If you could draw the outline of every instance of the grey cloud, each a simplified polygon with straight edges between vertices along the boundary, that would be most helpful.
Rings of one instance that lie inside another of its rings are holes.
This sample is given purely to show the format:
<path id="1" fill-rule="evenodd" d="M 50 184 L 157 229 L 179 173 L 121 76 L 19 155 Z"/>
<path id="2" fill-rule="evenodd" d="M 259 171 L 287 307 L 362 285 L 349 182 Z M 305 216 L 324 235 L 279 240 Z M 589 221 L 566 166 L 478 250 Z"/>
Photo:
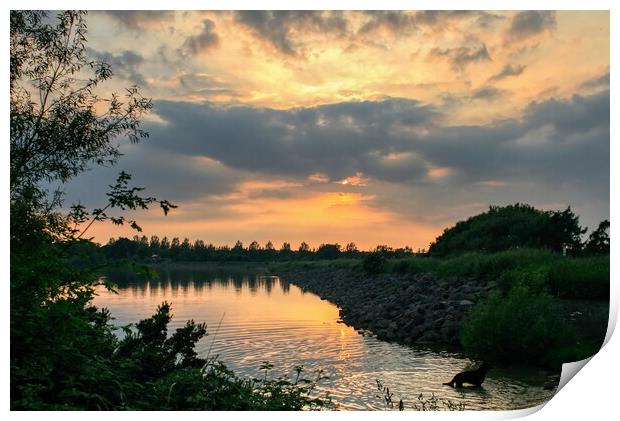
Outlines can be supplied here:
<path id="1" fill-rule="evenodd" d="M 70 204 L 79 201 L 92 207 L 101 206 L 106 200 L 105 193 L 109 190 L 108 186 L 113 183 L 118 173 L 123 170 L 133 175 L 132 185 L 147 187 L 143 194 L 167 199 L 173 202 L 227 193 L 231 191 L 244 175 L 240 172 L 213 161 L 205 160 L 201 161 L 194 158 L 190 161 L 186 155 L 178 154 L 173 151 L 154 148 L 149 138 L 138 144 L 124 145 L 121 149 L 123 156 L 115 167 L 96 167 L 66 185 L 67 198 L 66 203 Z"/>
<path id="2" fill-rule="evenodd" d="M 516 65 L 506 64 L 500 72 L 492 76 L 489 80 L 492 81 L 497 81 L 502 80 L 509 77 L 521 75 L 527 66 L 523 65 Z"/>
<path id="3" fill-rule="evenodd" d="M 490 61 L 491 59 L 485 44 L 483 44 L 476 48 L 472 47 L 461 47 L 441 49 L 442 48 L 432 48 L 429 54 L 432 57 L 447 58 L 452 63 L 454 70 L 463 70 L 468 65 L 475 62 L 484 61 Z"/>
<path id="4" fill-rule="evenodd" d="M 112 69 L 120 76 L 140 86 L 146 86 L 147 84 L 142 73 L 137 68 L 146 60 L 139 54 L 129 50 L 126 50 L 116 55 L 109 52 L 100 52 L 92 50 L 89 50 L 90 54 L 100 60 L 110 64 Z"/>
<path id="5" fill-rule="evenodd" d="M 191 52 L 195 54 L 201 53 L 207 51 L 212 48 L 217 46 L 219 43 L 219 38 L 215 30 L 215 23 L 209 19 L 203 19 L 203 26 L 200 32 L 196 35 L 188 37 L 185 41 L 184 46 L 186 48 Z"/>
<path id="6" fill-rule="evenodd" d="M 150 126 L 152 146 L 193 156 L 198 155 L 208 156 L 236 169 L 301 179 L 316 173 L 323 173 L 331 180 L 339 180 L 359 172 L 374 179 L 402 183 L 428 183 L 426 175 L 432 167 L 449 167 L 459 174 L 452 182 L 460 185 L 495 179 L 529 179 L 542 182 L 585 184 L 592 191 L 600 191 L 609 186 L 609 91 L 593 95 L 546 101 L 529 105 L 520 120 L 506 120 L 478 126 L 439 126 L 438 110 L 416 101 L 401 99 L 345 103 L 290 110 L 257 109 L 246 107 L 221 108 L 208 103 L 199 104 L 158 102 L 155 108 L 167 124 Z"/>
<path id="7" fill-rule="evenodd" d="M 390 160 L 389 155 L 382 155 L 370 154 L 362 157 L 360 169 L 366 174 L 385 181 L 400 183 L 411 181 L 421 182 L 425 178 L 431 166 L 423 158 L 415 154 L 409 154 L 405 153 L 403 157 Z"/>
<path id="8" fill-rule="evenodd" d="M 317 32 L 325 32 L 343 34 L 347 32 L 347 22 L 338 11 L 249 11 L 234 11 L 235 20 L 253 31 L 254 35 L 267 41 L 282 53 L 289 55 L 296 55 L 300 46 L 293 38 L 292 32 L 298 30 L 313 30 Z"/>
<path id="9" fill-rule="evenodd" d="M 479 27 L 485 30 L 489 30 L 493 28 L 497 23 L 505 19 L 506 17 L 487 12 L 480 15 L 477 20 L 477 23 Z"/>
<path id="10" fill-rule="evenodd" d="M 195 74 L 187 74 L 179 76 L 179 82 L 182 88 L 193 93 L 208 96 L 223 95 L 231 97 L 235 97 L 240 95 L 239 92 L 231 88 L 228 84 L 221 81 L 216 78 L 201 74 Z"/>
<path id="11" fill-rule="evenodd" d="M 529 129 L 551 124 L 555 127 L 559 136 L 565 136 L 577 133 L 585 133 L 597 127 L 605 127 L 609 130 L 610 113 L 609 90 L 588 96 L 574 95 L 570 101 L 557 99 L 553 99 L 542 102 L 530 104 L 525 111 L 524 115 L 524 119 Z"/>
<path id="12" fill-rule="evenodd" d="M 394 139 L 394 133 L 432 124 L 437 113 L 433 108 L 412 100 L 388 99 L 380 102 L 369 101 L 345 103 L 283 111 L 243 107 L 221 108 L 207 103 L 199 105 L 186 103 L 158 102 L 155 107 L 159 115 L 169 123 L 151 127 L 151 140 L 159 147 L 183 152 L 189 155 L 206 155 L 218 160 L 229 166 L 246 170 L 303 177 L 317 172 L 326 174 L 332 180 L 342 179 L 358 171 L 369 172 L 378 177 L 383 177 L 382 168 L 388 173 L 396 170 L 379 165 L 382 157 L 394 152 L 406 150 L 408 139 Z M 418 169 L 411 167 L 411 174 L 416 174 Z"/>
<path id="13" fill-rule="evenodd" d="M 429 26 L 435 28 L 439 28 L 448 22 L 476 17 L 476 24 L 482 27 L 487 27 L 491 25 L 493 20 L 502 19 L 490 12 L 459 10 L 452 11 L 446 10 L 435 10 L 411 12 L 388 10 L 390 11 L 368 11 L 362 12 L 368 16 L 368 20 L 361 26 L 358 32 L 360 34 L 369 34 L 381 28 L 385 28 L 395 33 L 402 32 L 407 32 L 425 26 Z"/>
<path id="14" fill-rule="evenodd" d="M 444 23 L 445 21 L 466 18 L 473 16 L 485 16 L 489 14 L 481 11 L 453 10 L 454 11 L 446 10 L 431 10 L 427 11 L 418 11 L 415 15 L 416 21 L 420 24 L 435 25 Z"/>
<path id="15" fill-rule="evenodd" d="M 503 97 L 508 93 L 502 90 L 492 86 L 483 86 L 473 92 L 470 98 L 476 100 L 494 101 L 499 99 Z"/>
<path id="16" fill-rule="evenodd" d="M 416 15 L 402 12 L 403 11 L 367 11 L 366 13 L 371 18 L 359 29 L 358 33 L 363 34 L 368 34 L 380 28 L 386 28 L 394 32 L 415 28 L 417 22 Z M 427 20 L 432 20 L 435 15 L 428 15 Z"/>
<path id="17" fill-rule="evenodd" d="M 609 70 L 598 77 L 593 78 L 586 81 L 581 84 L 580 87 L 585 89 L 589 89 L 608 88 L 610 85 L 610 74 Z"/>
<path id="18" fill-rule="evenodd" d="M 586 97 L 576 96 L 568 100 L 554 100 L 532 104 L 525 110 L 523 119 L 502 121 L 486 126 L 448 127 L 441 128 L 430 135 L 428 141 L 417 144 L 417 152 L 436 165 L 457 168 L 461 173 L 461 182 L 473 182 L 488 179 L 502 179 L 531 180 L 556 184 L 588 185 L 587 189 L 598 192 L 599 197 L 606 197 L 603 193 L 609 186 L 609 91 L 598 94 Z"/>
<path id="19" fill-rule="evenodd" d="M 508 32 L 509 38 L 514 39 L 524 39 L 536 35 L 545 31 L 555 29 L 556 26 L 555 11 L 523 11 L 516 14 L 512 20 Z"/>
<path id="20" fill-rule="evenodd" d="M 106 11 L 96 12 L 107 14 L 129 29 L 135 30 L 142 29 L 150 24 L 162 22 L 171 19 L 174 15 L 174 11 L 150 10 L 112 10 L 110 11 Z"/>

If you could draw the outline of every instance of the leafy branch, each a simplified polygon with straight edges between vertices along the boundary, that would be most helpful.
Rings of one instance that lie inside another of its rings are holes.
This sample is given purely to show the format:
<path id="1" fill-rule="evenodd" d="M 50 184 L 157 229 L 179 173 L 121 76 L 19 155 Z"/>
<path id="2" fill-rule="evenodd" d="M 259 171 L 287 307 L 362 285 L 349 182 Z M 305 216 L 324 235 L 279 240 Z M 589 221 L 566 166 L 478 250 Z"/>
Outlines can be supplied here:
<path id="1" fill-rule="evenodd" d="M 106 195 L 108 198 L 108 202 L 106 206 L 102 208 L 97 208 L 89 213 L 84 206 L 78 203 L 72 206 L 69 215 L 69 222 L 73 224 L 73 228 L 69 232 L 69 238 L 73 240 L 80 240 L 95 222 L 100 222 L 108 220 L 114 224 L 120 226 L 127 224 L 136 231 L 141 232 L 142 229 L 135 220 L 126 218 L 125 216 L 113 216 L 106 213 L 109 209 L 132 210 L 147 210 L 151 204 L 158 203 L 166 216 L 171 209 L 178 207 L 167 200 L 161 200 L 151 196 L 143 197 L 139 194 L 145 189 L 141 187 L 129 187 L 132 176 L 122 170 L 116 180 L 115 184 L 109 186 L 110 190 Z M 78 227 L 87 224 L 81 231 Z"/>

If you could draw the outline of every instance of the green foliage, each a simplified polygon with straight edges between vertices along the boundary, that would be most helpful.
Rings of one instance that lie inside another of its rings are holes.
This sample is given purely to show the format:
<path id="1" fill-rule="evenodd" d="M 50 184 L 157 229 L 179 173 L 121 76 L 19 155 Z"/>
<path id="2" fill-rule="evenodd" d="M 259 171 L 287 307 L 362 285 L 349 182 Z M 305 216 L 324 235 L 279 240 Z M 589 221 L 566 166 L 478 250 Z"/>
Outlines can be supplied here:
<path id="1" fill-rule="evenodd" d="M 267 373 L 273 366 L 264 364 L 265 376 L 261 379 L 240 379 L 222 363 L 215 359 L 205 360 L 197 357 L 193 346 L 206 334 L 206 326 L 190 321 L 171 335 L 167 336 L 167 326 L 171 318 L 169 303 L 162 304 L 153 316 L 125 329 L 125 336 L 121 341 L 115 336 L 109 322 L 109 313 L 69 300 L 59 300 L 37 322 L 38 328 L 54 330 L 55 336 L 41 334 L 30 339 L 44 354 L 28 355 L 34 357 L 12 366 L 11 409 L 102 409 L 107 410 L 126 409 L 173 410 L 287 410 L 332 408 L 331 400 L 312 396 L 317 383 L 325 377 L 320 373 L 311 380 L 302 375 L 303 367 L 296 368 L 296 379 L 292 381 L 285 377 L 269 379 Z"/>
<path id="2" fill-rule="evenodd" d="M 387 270 L 399 274 L 414 274 L 434 272 L 436 271 L 441 263 L 442 262 L 438 259 L 425 256 L 419 256 L 410 258 L 391 260 L 393 261 L 388 261 L 388 265 Z"/>
<path id="3" fill-rule="evenodd" d="M 471 217 L 464 221 L 457 222 L 455 226 L 445 230 L 429 247 L 429 253 L 438 256 L 445 256 L 474 251 L 479 252 L 494 252 L 516 248 L 545 248 L 561 253 L 566 246 L 571 254 L 577 254 L 581 248 L 581 235 L 586 231 L 579 224 L 579 218 L 571 211 L 570 207 L 563 211 L 542 211 L 525 204 L 516 204 L 503 207 L 491 206 L 487 212 Z"/>
<path id="4" fill-rule="evenodd" d="M 374 252 L 365 256 L 362 262 L 362 267 L 365 272 L 370 274 L 374 274 L 383 272 L 386 268 L 387 260 L 384 255 L 380 252 Z"/>
<path id="5" fill-rule="evenodd" d="M 559 298 L 609 301 L 610 256 L 574 257 L 564 257 L 548 250 L 524 249 L 515 249 L 494 253 L 468 253 L 453 257 L 439 258 L 420 256 L 401 259 L 385 259 L 382 253 L 376 252 L 366 254 L 360 265 L 359 260 L 349 260 L 288 262 L 272 266 L 274 271 L 318 268 L 349 269 L 361 268 L 364 272 L 371 274 L 384 273 L 406 274 L 433 273 L 439 276 L 448 277 L 453 276 L 477 279 L 482 282 L 494 281 L 504 294 L 517 284 L 525 285 L 534 292 L 547 292 Z"/>
<path id="6" fill-rule="evenodd" d="M 501 274 L 497 279 L 497 283 L 499 288 L 502 293 L 507 293 L 512 288 L 517 285 L 525 285 L 533 292 L 539 293 L 547 290 L 548 276 L 548 266 L 528 266 L 509 270 Z"/>
<path id="7" fill-rule="evenodd" d="M 527 266 L 539 266 L 562 257 L 547 250 L 523 249 L 516 249 L 489 254 L 485 253 L 468 253 L 442 260 L 442 264 L 437 271 L 441 275 L 468 277 L 474 277 L 483 280 L 495 280 L 505 272 L 510 270 Z"/>
<path id="8" fill-rule="evenodd" d="M 610 281 L 610 260 L 609 255 L 606 256 L 601 256 L 572 259 L 563 259 L 557 260 L 549 267 L 548 280 L 549 290 L 555 295 L 562 298 L 577 299 L 587 299 L 609 301 Z"/>
<path id="9" fill-rule="evenodd" d="M 406 409 L 411 409 L 417 411 L 436 411 L 444 409 L 451 411 L 463 411 L 467 408 L 465 402 L 457 402 L 447 399 L 438 399 L 433 392 L 430 397 L 425 397 L 423 393 L 420 393 L 415 399 L 411 399 L 400 397 L 397 404 L 395 406 L 395 393 L 391 391 L 389 387 L 384 385 L 379 379 L 375 379 L 377 388 L 377 392 L 381 394 L 374 397 L 381 398 L 384 402 L 386 409 L 404 411 Z M 409 401 L 413 401 L 413 405 L 409 406 Z"/>
<path id="10" fill-rule="evenodd" d="M 461 342 L 466 351 L 487 360 L 506 362 L 517 362 L 533 364 L 549 364 L 551 359 L 559 349 L 572 345 L 575 339 L 575 333 L 559 318 L 553 297 L 543 292 L 537 292 L 522 284 L 515 284 L 506 295 L 496 294 L 485 303 L 477 306 L 462 331 Z"/>
<path id="11" fill-rule="evenodd" d="M 10 72 L 10 101 L 11 199 L 23 193 L 24 189 L 44 181 L 66 181 L 82 172 L 91 164 L 114 164 L 120 155 L 114 139 L 120 136 L 127 136 L 133 143 L 149 135 L 140 128 L 141 117 L 153 107 L 150 99 L 143 98 L 136 87 L 128 88 L 123 95 L 114 94 L 108 99 L 100 98 L 96 92 L 99 85 L 113 75 L 108 63 L 91 60 L 87 57 L 85 12 L 67 11 L 58 13 L 55 24 L 47 23 L 46 13 L 37 11 L 10 11 L 10 43 L 11 49 Z"/>
<path id="12" fill-rule="evenodd" d="M 317 250 L 316 254 L 319 259 L 324 259 L 331 260 L 335 259 L 339 257 L 341 253 L 341 248 L 340 244 L 321 244 Z"/>
<path id="13" fill-rule="evenodd" d="M 603 220 L 599 225 L 596 230 L 591 233 L 586 244 L 585 243 L 584 252 L 585 254 L 594 255 L 601 255 L 609 254 L 610 250 L 610 240 L 609 236 L 610 222 L 607 220 Z"/>

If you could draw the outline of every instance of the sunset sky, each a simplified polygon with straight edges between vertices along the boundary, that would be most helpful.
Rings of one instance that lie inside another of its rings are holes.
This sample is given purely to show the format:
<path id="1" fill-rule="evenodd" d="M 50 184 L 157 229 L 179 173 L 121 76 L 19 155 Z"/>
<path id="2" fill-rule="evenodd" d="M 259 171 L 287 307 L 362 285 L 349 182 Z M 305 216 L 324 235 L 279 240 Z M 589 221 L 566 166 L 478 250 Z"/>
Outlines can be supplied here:
<path id="1" fill-rule="evenodd" d="M 609 92 L 609 12 L 488 12 L 484 11 L 390 12 L 175 12 L 119 11 L 88 13 L 88 46 L 91 57 L 109 61 L 116 76 L 104 88 L 112 92 L 136 83 L 154 102 L 154 110 L 144 125 L 151 137 L 135 146 L 122 141 L 123 157 L 114 169 L 94 169 L 67 185 L 67 201 L 98 207 L 105 203 L 105 192 L 121 169 L 133 173 L 135 184 L 146 187 L 146 193 L 167 199 L 180 206 L 165 218 L 159 209 L 133 215 L 144 228 L 144 234 L 205 240 L 217 244 L 271 240 L 278 247 L 286 240 L 296 248 L 302 240 L 313 246 L 329 242 L 355 242 L 361 250 L 381 244 L 425 248 L 445 227 L 494 205 L 528 203 L 543 209 L 563 209 L 570 204 L 584 225 L 593 228 L 609 215 L 609 158 L 610 145 Z M 134 232 L 100 223 L 91 230 L 97 242 Z"/>

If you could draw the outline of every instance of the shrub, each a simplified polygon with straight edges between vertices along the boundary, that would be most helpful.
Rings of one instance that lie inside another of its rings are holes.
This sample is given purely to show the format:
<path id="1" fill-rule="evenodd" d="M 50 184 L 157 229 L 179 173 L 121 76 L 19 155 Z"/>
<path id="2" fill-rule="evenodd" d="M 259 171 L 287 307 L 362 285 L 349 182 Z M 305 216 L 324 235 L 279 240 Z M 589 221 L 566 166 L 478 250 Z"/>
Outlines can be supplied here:
<path id="1" fill-rule="evenodd" d="M 547 290 L 548 278 L 548 266 L 528 266 L 528 267 L 512 269 L 501 274 L 497 279 L 497 283 L 499 288 L 502 293 L 507 293 L 513 287 L 519 284 L 527 286 L 532 292 L 536 292 L 538 293 Z"/>
<path id="2" fill-rule="evenodd" d="M 539 364 L 550 364 L 560 348 L 573 345 L 574 332 L 558 317 L 553 298 L 549 294 L 533 292 L 527 285 L 518 284 L 513 286 L 505 296 L 498 294 L 493 295 L 487 302 L 476 307 L 462 330 L 461 341 L 465 350 L 481 358 L 494 361 Z"/>
<path id="3" fill-rule="evenodd" d="M 168 336 L 168 325 L 171 319 L 170 306 L 164 302 L 153 316 L 125 329 L 125 337 L 119 340 L 112 332 L 109 313 L 62 300 L 51 303 L 52 309 L 42 314 L 49 318 L 38 318 L 39 328 L 55 334 L 35 336 L 32 341 L 37 353 L 30 353 L 28 360 L 13 369 L 11 379 L 11 409 L 16 410 L 103 410 L 292 410 L 332 408 L 331 400 L 316 398 L 314 391 L 317 382 L 324 378 L 321 373 L 310 379 L 301 375 L 303 367 L 296 367 L 297 377 L 293 382 L 285 377 L 269 379 L 266 372 L 272 365 L 264 365 L 265 375 L 260 379 L 243 379 L 238 377 L 221 362 L 213 358 L 206 360 L 197 356 L 194 348 L 197 341 L 206 334 L 205 325 L 189 322 Z"/>
<path id="4" fill-rule="evenodd" d="M 379 252 L 372 252 L 365 256 L 362 263 L 362 267 L 364 271 L 370 274 L 374 274 L 384 272 L 387 264 L 387 260 L 383 254 Z"/>

